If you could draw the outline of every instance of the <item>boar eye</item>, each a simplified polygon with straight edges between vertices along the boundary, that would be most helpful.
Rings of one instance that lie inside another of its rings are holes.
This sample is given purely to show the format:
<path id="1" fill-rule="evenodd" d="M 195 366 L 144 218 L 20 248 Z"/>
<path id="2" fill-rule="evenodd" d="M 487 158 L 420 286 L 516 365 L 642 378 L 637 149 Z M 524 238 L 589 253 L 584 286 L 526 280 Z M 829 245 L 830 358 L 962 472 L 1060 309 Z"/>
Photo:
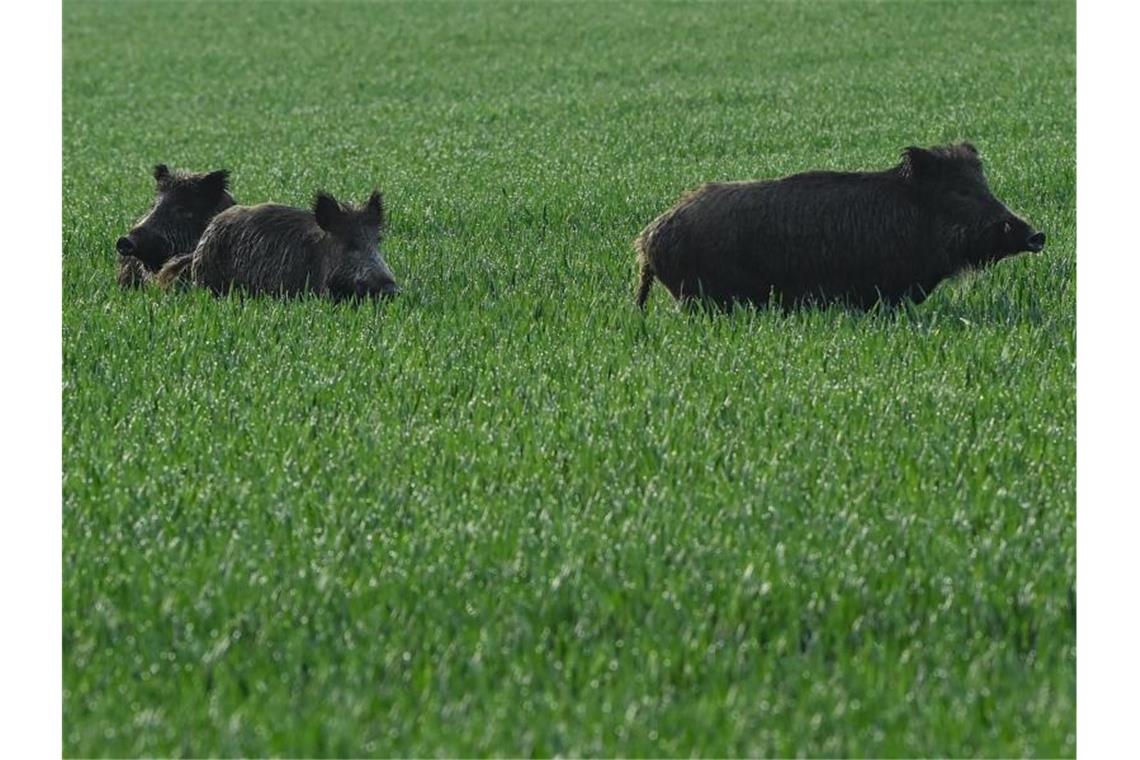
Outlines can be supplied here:
<path id="1" fill-rule="evenodd" d="M 1003 234 L 1009 235 L 1012 229 L 1011 225 L 1008 221 L 1003 224 Z"/>

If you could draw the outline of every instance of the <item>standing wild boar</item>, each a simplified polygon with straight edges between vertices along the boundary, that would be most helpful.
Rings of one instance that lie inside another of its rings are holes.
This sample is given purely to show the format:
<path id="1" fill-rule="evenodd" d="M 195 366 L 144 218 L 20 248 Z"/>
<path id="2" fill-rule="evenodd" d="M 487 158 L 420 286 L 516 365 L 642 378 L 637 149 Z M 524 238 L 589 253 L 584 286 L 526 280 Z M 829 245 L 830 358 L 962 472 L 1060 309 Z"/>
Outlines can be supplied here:
<path id="1" fill-rule="evenodd" d="M 228 172 L 221 170 L 208 173 L 172 173 L 165 164 L 158 164 L 154 169 L 156 196 L 151 209 L 127 234 L 117 240 L 118 262 L 117 281 L 124 288 L 139 287 L 149 280 L 170 258 L 193 251 L 210 220 L 221 211 L 236 204 L 228 189 Z"/>
<path id="2" fill-rule="evenodd" d="M 249 207 L 235 206 L 219 214 L 207 228 L 192 256 L 175 258 L 158 274 L 159 285 L 167 286 L 184 279 L 222 295 L 235 288 L 251 293 L 290 295 L 312 292 L 337 299 L 396 294 L 399 289 L 378 248 L 385 220 L 382 195 L 376 190 L 361 207 L 344 206 L 329 194 L 318 193 L 311 210 L 268 204 Z"/>
<path id="3" fill-rule="evenodd" d="M 880 172 L 809 172 L 769 181 L 709 183 L 682 198 L 673 208 L 650 223 L 635 241 L 641 271 L 635 301 L 643 307 L 655 276 L 678 299 L 705 298 L 725 308 L 736 300 L 762 306 L 772 297 L 783 306 L 834 301 L 865 309 L 880 301 L 891 306 L 906 298 L 919 304 L 943 280 L 966 268 L 979 268 L 1023 251 L 1039 252 L 1045 245 L 1045 236 L 1009 210 L 990 192 L 976 148 L 967 143 L 928 149 L 906 147 L 898 165 Z"/>

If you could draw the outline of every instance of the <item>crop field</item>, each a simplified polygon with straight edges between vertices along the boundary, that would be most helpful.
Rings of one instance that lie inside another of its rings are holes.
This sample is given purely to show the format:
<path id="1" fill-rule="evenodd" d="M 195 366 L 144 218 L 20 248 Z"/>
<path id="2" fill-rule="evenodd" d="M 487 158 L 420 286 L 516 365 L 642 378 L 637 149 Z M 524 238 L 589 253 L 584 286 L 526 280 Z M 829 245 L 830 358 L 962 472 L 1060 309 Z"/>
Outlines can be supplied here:
<path id="1" fill-rule="evenodd" d="M 1072 756 L 1075 752 L 1075 9 L 1073 3 L 65 3 L 63 11 L 63 735 L 65 755 L 997 755 Z M 657 285 L 643 314 L 634 307 L 634 238 L 644 225 L 702 180 L 772 177 L 809 169 L 883 169 L 903 148 L 962 139 L 980 147 L 994 194 L 1048 235 L 1047 249 L 944 283 L 927 302 L 894 310 L 684 311 Z M 391 301 L 358 305 L 117 288 L 114 243 L 149 206 L 157 162 L 192 170 L 229 169 L 238 202 L 307 205 L 318 187 L 358 202 L 382 188 L 391 220 L 383 250 L 405 292 Z"/>

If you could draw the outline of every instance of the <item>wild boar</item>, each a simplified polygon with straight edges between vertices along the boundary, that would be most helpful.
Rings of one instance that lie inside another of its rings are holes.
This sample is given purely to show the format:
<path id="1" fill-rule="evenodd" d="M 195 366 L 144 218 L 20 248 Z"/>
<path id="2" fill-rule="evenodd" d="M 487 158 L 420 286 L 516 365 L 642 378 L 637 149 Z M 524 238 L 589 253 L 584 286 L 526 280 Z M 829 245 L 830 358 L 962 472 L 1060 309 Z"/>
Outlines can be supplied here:
<path id="1" fill-rule="evenodd" d="M 878 172 L 813 171 L 775 180 L 712 183 L 701 186 L 647 226 L 635 241 L 640 269 L 635 302 L 643 307 L 655 277 L 680 301 L 702 298 L 724 308 L 737 301 L 749 304 L 791 306 L 837 301 L 862 310 L 880 302 L 893 306 L 906 298 L 919 304 L 945 279 L 967 268 L 981 268 L 1017 253 L 1042 251 L 1046 237 L 996 199 L 989 189 L 977 149 L 969 143 L 929 148 L 906 147 L 897 166 Z"/>
<path id="2" fill-rule="evenodd" d="M 202 173 L 172 172 L 164 163 L 154 167 L 156 197 L 150 210 L 127 234 L 116 241 L 118 256 L 117 279 L 120 286 L 127 288 L 143 286 L 170 259 L 180 254 L 192 252 L 210 220 L 221 211 L 236 204 L 228 189 L 228 172 L 224 170 Z"/>
<path id="3" fill-rule="evenodd" d="M 182 280 L 223 295 L 234 288 L 251 294 L 294 295 L 310 292 L 336 299 L 392 295 L 400 291 L 379 249 L 385 219 L 382 195 L 377 191 L 360 207 L 342 205 L 331 194 L 317 193 L 311 210 L 268 203 L 251 207 L 235 206 L 219 214 L 209 225 L 192 255 L 175 258 L 159 274 L 159 284 L 166 287 Z"/>

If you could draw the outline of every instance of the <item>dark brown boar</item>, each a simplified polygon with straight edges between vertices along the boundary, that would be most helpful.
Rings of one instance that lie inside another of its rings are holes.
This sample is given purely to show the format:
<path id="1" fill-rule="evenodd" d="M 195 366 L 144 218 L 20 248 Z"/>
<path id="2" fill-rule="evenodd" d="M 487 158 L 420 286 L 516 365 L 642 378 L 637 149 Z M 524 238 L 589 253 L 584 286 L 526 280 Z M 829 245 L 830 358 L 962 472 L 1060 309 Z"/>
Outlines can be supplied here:
<path id="1" fill-rule="evenodd" d="M 364 205 L 357 207 L 343 205 L 330 195 L 318 192 L 311 210 L 271 204 L 249 207 L 235 206 L 219 214 L 209 225 L 192 255 L 173 259 L 159 274 L 159 285 L 167 286 L 183 280 L 223 295 L 234 289 L 254 294 L 293 295 L 310 292 L 338 299 L 395 294 L 399 289 L 379 250 L 384 224 L 383 196 L 376 190 Z"/>
<path id="2" fill-rule="evenodd" d="M 118 253 L 117 279 L 120 286 L 127 288 L 143 286 L 170 258 L 193 251 L 210 220 L 221 211 L 234 205 L 234 199 L 228 190 L 228 172 L 222 170 L 206 173 L 173 172 L 163 163 L 154 168 L 156 197 L 151 208 L 128 233 L 115 242 Z"/>
<path id="3" fill-rule="evenodd" d="M 674 207 L 648 225 L 635 242 L 641 270 L 635 300 L 643 307 L 655 277 L 679 300 L 704 298 L 724 308 L 735 302 L 789 306 L 836 301 L 861 309 L 879 302 L 892 306 L 907 298 L 919 304 L 943 280 L 967 268 L 980 268 L 1020 252 L 1042 250 L 1046 238 L 995 198 L 989 189 L 977 151 L 970 143 L 927 149 L 906 147 L 898 165 L 879 172 L 808 172 L 776 180 L 710 183 L 683 197 Z"/>

